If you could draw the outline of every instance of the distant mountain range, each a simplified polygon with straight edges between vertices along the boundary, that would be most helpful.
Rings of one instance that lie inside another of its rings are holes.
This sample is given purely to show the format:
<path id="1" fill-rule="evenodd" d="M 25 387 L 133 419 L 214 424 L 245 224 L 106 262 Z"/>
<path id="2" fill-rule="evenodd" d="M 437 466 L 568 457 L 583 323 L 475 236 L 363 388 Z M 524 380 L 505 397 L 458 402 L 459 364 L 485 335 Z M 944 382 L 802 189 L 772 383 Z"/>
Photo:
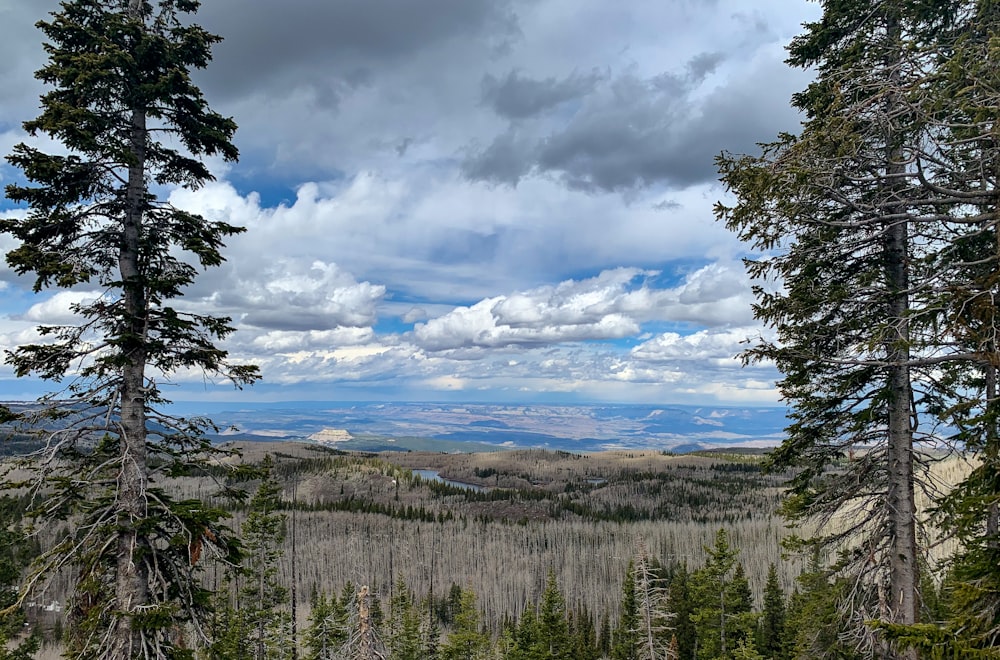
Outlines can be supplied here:
<path id="1" fill-rule="evenodd" d="M 208 403 L 188 402 L 174 404 L 175 411 L 186 416 L 208 416 L 223 430 L 218 439 L 239 439 L 273 441 L 308 440 L 345 449 L 398 449 L 462 451 L 536 447 L 577 452 L 635 448 L 648 448 L 682 452 L 724 447 L 762 448 L 779 444 L 784 437 L 783 428 L 788 424 L 784 408 L 665 405 L 499 405 L 489 404 L 313 402 L 255 403 Z"/>

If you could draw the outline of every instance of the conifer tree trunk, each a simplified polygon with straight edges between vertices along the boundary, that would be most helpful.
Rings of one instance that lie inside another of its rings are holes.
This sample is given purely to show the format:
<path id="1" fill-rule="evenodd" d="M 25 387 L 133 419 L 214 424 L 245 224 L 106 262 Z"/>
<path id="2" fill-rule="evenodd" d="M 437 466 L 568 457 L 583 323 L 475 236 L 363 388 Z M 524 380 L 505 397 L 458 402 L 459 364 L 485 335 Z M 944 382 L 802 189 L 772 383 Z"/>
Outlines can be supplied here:
<path id="1" fill-rule="evenodd" d="M 917 622 L 919 581 L 917 563 L 918 551 L 916 539 L 916 510 L 914 488 L 912 383 L 909 365 L 911 361 L 910 348 L 909 315 L 910 311 L 908 247 L 910 242 L 908 222 L 897 217 L 898 208 L 894 203 L 899 185 L 905 175 L 904 155 L 900 145 L 902 140 L 891 123 L 886 138 L 886 176 L 891 197 L 886 219 L 884 255 L 888 297 L 889 333 L 886 339 L 888 382 L 887 500 L 892 538 L 889 563 L 889 581 L 891 597 L 889 618 L 892 623 L 911 624 Z M 889 46 L 887 55 L 890 85 L 886 115 L 891 118 L 897 115 L 901 100 L 899 67 L 900 29 L 898 17 L 890 10 L 886 20 L 886 35 Z"/>
<path id="2" fill-rule="evenodd" d="M 890 337 L 888 387 L 889 392 L 887 460 L 888 474 L 887 500 L 892 538 L 889 561 L 889 582 L 891 599 L 888 614 L 890 622 L 901 624 L 916 624 L 918 608 L 918 551 L 916 539 L 916 511 L 914 487 L 912 390 L 908 363 L 909 359 L 907 311 L 906 223 L 899 222 L 888 229 L 886 260 L 891 292 L 890 313 L 895 322 L 895 336 Z"/>
<path id="3" fill-rule="evenodd" d="M 149 603 L 148 570 L 142 554 L 142 540 L 136 528 L 137 524 L 146 518 L 145 495 L 147 477 L 146 404 L 144 390 L 146 357 L 145 340 L 146 297 L 139 267 L 140 240 L 146 189 L 145 168 L 146 113 L 141 107 L 132 110 L 130 141 L 131 162 L 129 166 L 126 205 L 119 256 L 119 268 L 123 285 L 123 300 L 128 334 L 124 339 L 124 362 L 121 385 L 121 434 L 120 441 L 121 463 L 119 476 L 117 512 L 119 523 L 118 552 L 115 589 L 121 617 L 116 626 L 112 658 L 125 660 L 132 657 L 142 644 L 136 633 L 134 615 Z M 137 1 L 130 2 L 130 13 L 133 20 L 140 20 Z"/>

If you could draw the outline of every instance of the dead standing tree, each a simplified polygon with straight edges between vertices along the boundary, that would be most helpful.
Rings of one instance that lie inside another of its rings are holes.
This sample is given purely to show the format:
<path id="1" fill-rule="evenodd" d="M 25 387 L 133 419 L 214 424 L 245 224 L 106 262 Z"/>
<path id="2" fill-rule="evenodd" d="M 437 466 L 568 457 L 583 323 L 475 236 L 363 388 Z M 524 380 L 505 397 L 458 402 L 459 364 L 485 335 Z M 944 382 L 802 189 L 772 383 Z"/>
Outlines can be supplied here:
<path id="1" fill-rule="evenodd" d="M 352 660 L 386 660 L 387 657 L 385 647 L 373 622 L 371 603 L 372 595 L 368 586 L 364 585 L 358 591 L 356 601 L 356 618 L 352 634 L 344 648 L 343 657 Z"/>

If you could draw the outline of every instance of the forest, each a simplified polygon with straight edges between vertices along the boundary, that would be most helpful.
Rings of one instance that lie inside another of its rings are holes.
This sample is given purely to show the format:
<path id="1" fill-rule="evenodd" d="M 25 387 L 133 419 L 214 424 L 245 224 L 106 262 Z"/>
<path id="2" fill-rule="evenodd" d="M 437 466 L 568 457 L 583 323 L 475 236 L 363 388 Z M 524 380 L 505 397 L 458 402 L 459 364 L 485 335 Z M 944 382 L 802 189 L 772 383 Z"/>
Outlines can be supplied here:
<path id="1" fill-rule="evenodd" d="M 179 208 L 165 190 L 195 190 L 214 180 L 213 167 L 237 161 L 236 121 L 213 110 L 191 74 L 208 66 L 220 37 L 196 24 L 197 0 L 66 0 L 39 26 L 47 60 L 35 74 L 47 89 L 6 161 L 20 173 L 4 189 L 17 211 L 0 217 L 8 268 L 39 292 L 101 291 L 68 304 L 72 322 L 42 326 L 6 353 L 6 364 L 18 378 L 41 379 L 54 389 L 32 405 L 0 407 L 11 455 L 3 460 L 2 658 L 26 658 L 53 650 L 73 658 L 615 658 L 879 658 L 906 660 L 1000 657 L 1000 400 L 998 394 L 997 300 L 1000 268 L 1000 4 L 993 0 L 824 0 L 821 15 L 787 45 L 787 63 L 813 76 L 789 103 L 801 120 L 798 132 L 779 134 L 750 154 L 720 153 L 717 219 L 744 244 L 759 333 L 741 355 L 745 365 L 774 365 L 789 418 L 783 441 L 764 456 L 737 453 L 678 457 L 656 452 L 580 455 L 534 451 L 466 456 L 344 454 L 313 449 L 214 444 L 212 419 L 173 415 L 168 395 L 177 378 L 197 377 L 243 389 L 262 378 L 258 365 L 232 358 L 224 347 L 239 321 L 182 300 L 200 277 L 225 262 L 225 243 L 246 228 Z"/>
<path id="2" fill-rule="evenodd" d="M 175 477 L 165 484 L 181 500 L 198 500 L 229 512 L 230 543 L 240 543 L 240 561 L 208 556 L 196 559 L 202 584 L 214 594 L 198 656 L 209 658 L 536 658 L 631 658 L 798 657 L 838 646 L 842 632 L 834 605 L 835 584 L 817 556 L 802 558 L 782 551 L 788 532 L 777 515 L 784 475 L 765 473 L 763 454 L 724 451 L 677 455 L 646 450 L 579 454 L 534 450 L 468 454 L 412 452 L 354 453 L 312 444 L 285 443 L 239 443 L 240 451 L 200 477 Z M 44 659 L 72 645 L 74 571 L 65 571 L 31 593 L 24 614 L 8 619 L 7 633 L 23 638 L 25 619 Z M 5 560 L 8 603 L 15 599 L 18 571 L 46 544 L 45 535 L 11 540 Z M 7 498 L 4 510 L 11 535 L 17 532 L 27 500 Z M 941 479 L 959 480 L 967 469 L 954 461 L 938 470 Z M 453 483 L 423 478 L 429 468 Z M 73 534 L 68 525 L 51 531 L 57 538 Z M 850 657 L 850 645 L 842 644 L 839 652 Z M 54 613 L 52 602 L 68 605 Z"/>

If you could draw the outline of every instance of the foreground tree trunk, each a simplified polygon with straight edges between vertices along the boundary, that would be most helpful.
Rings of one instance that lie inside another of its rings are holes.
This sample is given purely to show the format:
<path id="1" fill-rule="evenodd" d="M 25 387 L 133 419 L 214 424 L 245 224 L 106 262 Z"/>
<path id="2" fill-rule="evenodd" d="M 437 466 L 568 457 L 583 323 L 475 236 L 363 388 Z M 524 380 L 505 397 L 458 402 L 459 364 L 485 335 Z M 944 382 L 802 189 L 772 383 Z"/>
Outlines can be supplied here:
<path id="1" fill-rule="evenodd" d="M 888 436 L 887 441 L 887 507 L 892 538 L 889 553 L 889 582 L 890 600 L 885 619 L 891 623 L 911 625 L 917 622 L 919 581 L 916 530 L 917 515 L 914 486 L 913 428 L 916 415 L 912 407 L 914 395 L 911 380 L 910 330 L 909 223 L 899 218 L 902 207 L 891 202 L 906 195 L 901 185 L 906 175 L 902 145 L 905 141 L 895 123 L 890 123 L 886 138 L 886 185 L 891 192 L 884 225 L 885 242 L 883 252 L 885 266 L 889 326 L 886 339 Z M 900 73 L 902 41 L 899 17 L 890 9 L 886 21 L 886 40 L 889 45 L 886 67 L 889 72 L 890 91 L 886 103 L 886 117 L 892 117 L 901 113 L 903 83 Z"/>
<path id="2" fill-rule="evenodd" d="M 119 531 L 115 594 L 116 600 L 120 605 L 121 620 L 117 622 L 112 658 L 129 658 L 141 649 L 141 640 L 136 639 L 135 615 L 149 604 L 149 576 L 145 561 L 136 555 L 146 551 L 146 544 L 136 527 L 149 516 L 145 504 L 148 475 L 146 437 L 145 344 L 146 295 L 140 272 L 140 239 L 142 235 L 143 211 L 145 194 L 146 116 L 143 108 L 134 108 L 132 114 L 129 144 L 131 161 L 128 168 L 125 214 L 118 263 L 123 286 L 124 312 L 128 336 L 124 338 L 124 362 L 120 389 L 121 421 L 121 463 L 118 481 L 118 521 Z M 138 0 L 130 0 L 130 18 L 139 22 Z"/>

